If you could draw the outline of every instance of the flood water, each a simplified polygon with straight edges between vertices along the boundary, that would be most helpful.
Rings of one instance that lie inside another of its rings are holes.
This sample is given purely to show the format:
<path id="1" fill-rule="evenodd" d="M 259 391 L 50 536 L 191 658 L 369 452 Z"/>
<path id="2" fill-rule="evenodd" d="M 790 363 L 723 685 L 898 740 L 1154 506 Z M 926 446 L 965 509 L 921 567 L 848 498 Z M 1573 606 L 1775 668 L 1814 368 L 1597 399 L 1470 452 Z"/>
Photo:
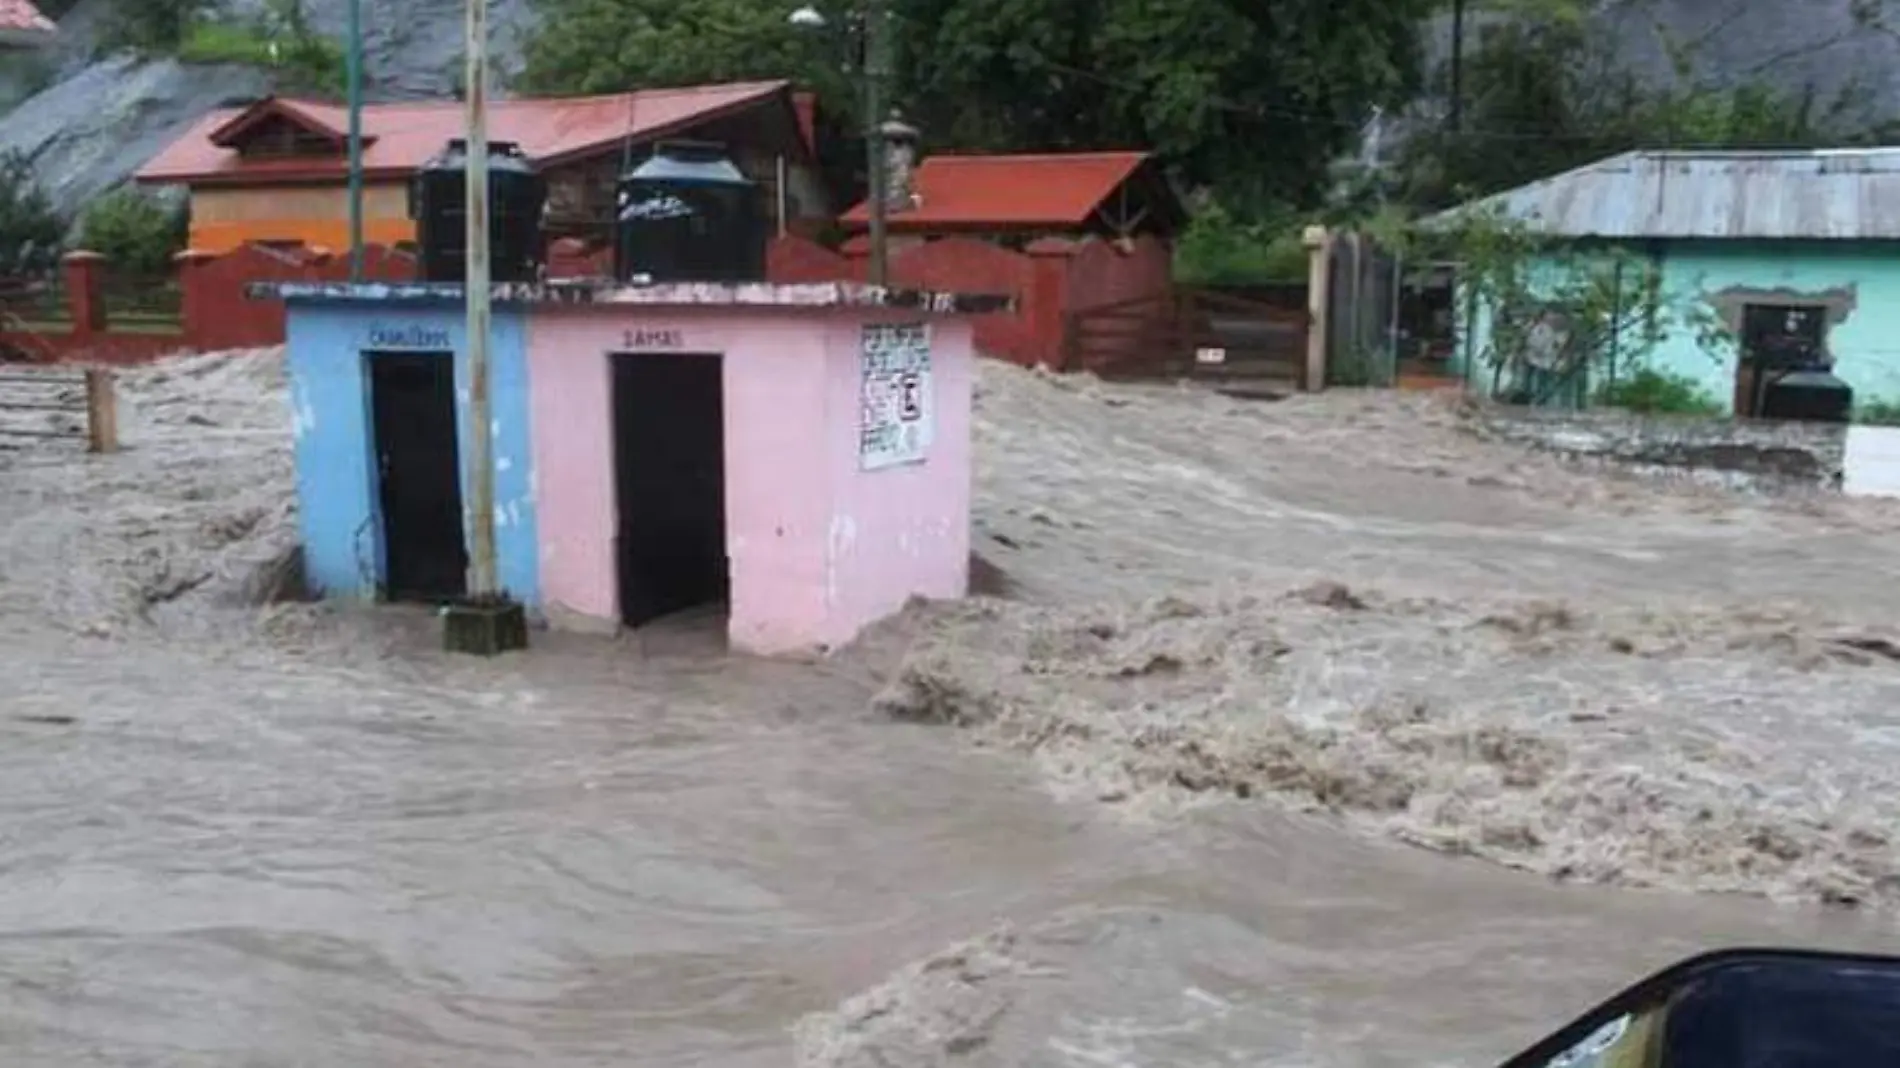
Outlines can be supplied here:
<path id="1" fill-rule="evenodd" d="M 1412 847 L 1257 796 L 1146 820 L 1089 799 L 1062 800 L 1035 761 L 970 732 L 889 722 L 868 709 L 909 641 L 901 624 L 819 664 L 728 657 L 699 622 L 622 640 L 539 635 L 532 654 L 490 662 L 445 656 L 433 621 L 417 613 L 255 609 L 208 596 L 292 531 L 279 376 L 264 359 L 198 362 L 127 392 L 130 451 L 118 457 L 0 455 L 0 1052 L 8 1065 L 581 1066 L 1401 1066 L 1492 1065 L 1624 983 L 1695 949 L 1739 942 L 1900 948 L 1890 912 L 1792 907 L 1749 898 L 1572 885 Z M 1144 597 L 1225 578 L 1275 589 L 1310 573 L 1436 589 L 1446 598 L 1482 581 L 1605 601 L 1731 596 L 1752 559 L 1780 561 L 1777 594 L 1812 592 L 1814 605 L 1887 602 L 1891 536 L 1834 520 L 1665 508 L 1619 487 L 1606 502 L 1493 454 L 1460 458 L 1456 436 L 1405 437 L 1418 410 L 1263 413 L 1212 417 L 1192 398 L 1081 395 L 1023 377 L 986 380 L 981 542 L 1035 598 Z M 1873 664 L 1854 675 L 1769 664 L 1758 669 L 1791 707 L 1812 678 L 1876 765 L 1900 729 L 1866 699 L 1896 669 Z M 1415 461 L 1498 475 L 1486 488 L 1404 468 Z M 1778 725 L 1767 739 L 1726 738 L 1772 771 Z M 1836 788 L 1828 762 L 1802 758 L 1818 796 Z M 1564 678 L 1567 702 L 1588 695 L 1587 673 Z M 1473 700 L 1502 699 L 1508 686 L 1473 687 Z"/>
<path id="2" fill-rule="evenodd" d="M 1336 827 L 1251 806 L 1208 813 L 1183 825 L 1146 829 L 1051 800 L 1022 765 L 967 750 L 951 733 L 873 721 L 863 711 L 880 669 L 878 649 L 820 667 L 731 660 L 692 634 L 661 650 L 588 640 L 545 642 L 532 658 L 483 665 L 433 653 L 426 619 L 337 622 L 411 653 L 399 663 L 300 661 L 253 649 L 213 655 L 155 644 L 100 646 L 16 635 L 6 660 L 15 685 L 0 736 L 0 1024 L 10 1064 L 783 1065 L 793 1061 L 789 1025 L 956 941 L 1009 922 L 1033 971 L 993 979 L 1000 1017 L 972 1022 L 920 992 L 898 991 L 912 1049 L 979 1027 L 972 1064 L 1482 1064 L 1504 1055 L 1632 975 L 1698 946 L 1734 941 L 1892 942 L 1887 923 L 1740 901 L 1554 888 L 1534 878 L 1339 834 Z M 862 1047 L 838 1052 L 839 1063 L 875 1064 Z"/>

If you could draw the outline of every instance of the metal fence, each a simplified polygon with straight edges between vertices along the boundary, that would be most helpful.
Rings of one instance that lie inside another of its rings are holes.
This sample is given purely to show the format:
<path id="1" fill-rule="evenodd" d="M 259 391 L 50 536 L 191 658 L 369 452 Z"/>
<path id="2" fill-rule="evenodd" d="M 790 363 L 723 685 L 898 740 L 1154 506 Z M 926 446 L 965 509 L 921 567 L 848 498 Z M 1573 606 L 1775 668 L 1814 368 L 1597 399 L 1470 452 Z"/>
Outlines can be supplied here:
<path id="1" fill-rule="evenodd" d="M 1327 296 L 1327 383 L 1336 385 L 1393 386 L 1398 378 L 1399 318 L 1403 265 L 1400 258 L 1380 248 L 1370 236 L 1347 232 L 1337 237 L 1330 260 Z"/>
<path id="2" fill-rule="evenodd" d="M 0 331 L 29 330 L 42 327 L 63 330 L 69 328 L 72 320 L 62 271 L 54 269 L 48 271 L 0 277 Z"/>
<path id="3" fill-rule="evenodd" d="M 132 332 L 170 332 L 182 330 L 183 292 L 176 274 L 158 275 L 108 269 L 102 282 L 101 295 L 107 320 L 113 330 Z"/>

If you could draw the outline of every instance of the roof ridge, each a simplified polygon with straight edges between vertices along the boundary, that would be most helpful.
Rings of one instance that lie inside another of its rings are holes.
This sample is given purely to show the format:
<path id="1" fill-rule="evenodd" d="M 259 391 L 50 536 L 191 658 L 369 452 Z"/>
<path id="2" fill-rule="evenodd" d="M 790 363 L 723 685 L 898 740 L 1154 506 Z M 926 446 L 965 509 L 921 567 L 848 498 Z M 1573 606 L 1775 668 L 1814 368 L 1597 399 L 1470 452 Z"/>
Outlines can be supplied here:
<path id="1" fill-rule="evenodd" d="M 501 98 L 490 100 L 490 108 L 524 104 L 554 104 L 570 106 L 601 101 L 622 101 L 633 97 L 665 95 L 674 96 L 723 93 L 749 89 L 762 91 L 792 85 L 787 79 L 768 79 L 670 87 L 651 87 L 612 93 L 585 94 L 574 96 L 538 96 Z M 420 98 L 365 103 L 365 111 L 395 108 L 437 109 L 462 108 L 465 102 L 457 99 Z M 302 97 L 279 96 L 275 99 L 295 105 L 334 108 L 344 108 L 345 104 Z"/>

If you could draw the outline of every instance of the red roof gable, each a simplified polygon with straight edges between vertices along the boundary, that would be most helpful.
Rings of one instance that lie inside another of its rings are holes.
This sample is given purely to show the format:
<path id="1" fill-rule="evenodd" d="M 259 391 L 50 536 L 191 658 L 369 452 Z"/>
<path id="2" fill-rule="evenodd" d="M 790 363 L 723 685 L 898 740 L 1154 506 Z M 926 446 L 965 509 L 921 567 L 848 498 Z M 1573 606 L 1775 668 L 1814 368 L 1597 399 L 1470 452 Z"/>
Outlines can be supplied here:
<path id="1" fill-rule="evenodd" d="M 491 140 L 515 142 L 537 164 L 560 163 L 616 146 L 630 139 L 651 139 L 783 96 L 789 109 L 789 82 L 771 81 L 643 91 L 596 97 L 501 100 L 490 103 L 487 132 Z M 273 117 L 295 122 L 321 137 L 341 139 L 347 135 L 347 111 L 338 105 L 273 97 L 242 109 L 224 109 L 207 115 L 137 172 L 137 180 L 154 183 L 179 182 L 244 184 L 320 180 L 344 177 L 347 161 L 342 157 L 244 159 L 234 148 L 249 130 Z M 407 176 L 442 149 L 448 141 L 464 135 L 464 105 L 458 101 L 367 105 L 363 110 L 364 170 L 371 177 Z"/>
<path id="2" fill-rule="evenodd" d="M 1098 207 L 1133 177 L 1151 157 L 1141 151 L 1021 155 L 933 155 L 921 160 L 913 174 L 912 191 L 918 201 L 915 207 L 888 214 L 888 224 L 893 230 L 1074 229 L 1085 226 Z M 868 221 L 868 210 L 862 202 L 845 214 L 845 222 L 862 226 Z"/>
<path id="3" fill-rule="evenodd" d="M 55 26 L 30 0 L 0 0 L 0 34 L 9 39 L 34 38 L 49 36 L 55 32 Z"/>

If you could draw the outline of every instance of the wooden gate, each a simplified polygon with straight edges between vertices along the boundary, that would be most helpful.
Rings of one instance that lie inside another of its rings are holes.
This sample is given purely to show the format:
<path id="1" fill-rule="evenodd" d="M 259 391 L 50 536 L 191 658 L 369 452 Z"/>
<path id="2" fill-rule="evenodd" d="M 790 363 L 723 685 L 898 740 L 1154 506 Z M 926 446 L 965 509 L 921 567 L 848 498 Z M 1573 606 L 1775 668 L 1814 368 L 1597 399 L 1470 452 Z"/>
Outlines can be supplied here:
<path id="1" fill-rule="evenodd" d="M 1065 318 L 1063 370 L 1089 371 L 1108 378 L 1193 378 L 1278 388 L 1304 389 L 1309 320 L 1303 285 L 1282 287 L 1175 287 L 1171 292 L 1070 312 Z"/>

